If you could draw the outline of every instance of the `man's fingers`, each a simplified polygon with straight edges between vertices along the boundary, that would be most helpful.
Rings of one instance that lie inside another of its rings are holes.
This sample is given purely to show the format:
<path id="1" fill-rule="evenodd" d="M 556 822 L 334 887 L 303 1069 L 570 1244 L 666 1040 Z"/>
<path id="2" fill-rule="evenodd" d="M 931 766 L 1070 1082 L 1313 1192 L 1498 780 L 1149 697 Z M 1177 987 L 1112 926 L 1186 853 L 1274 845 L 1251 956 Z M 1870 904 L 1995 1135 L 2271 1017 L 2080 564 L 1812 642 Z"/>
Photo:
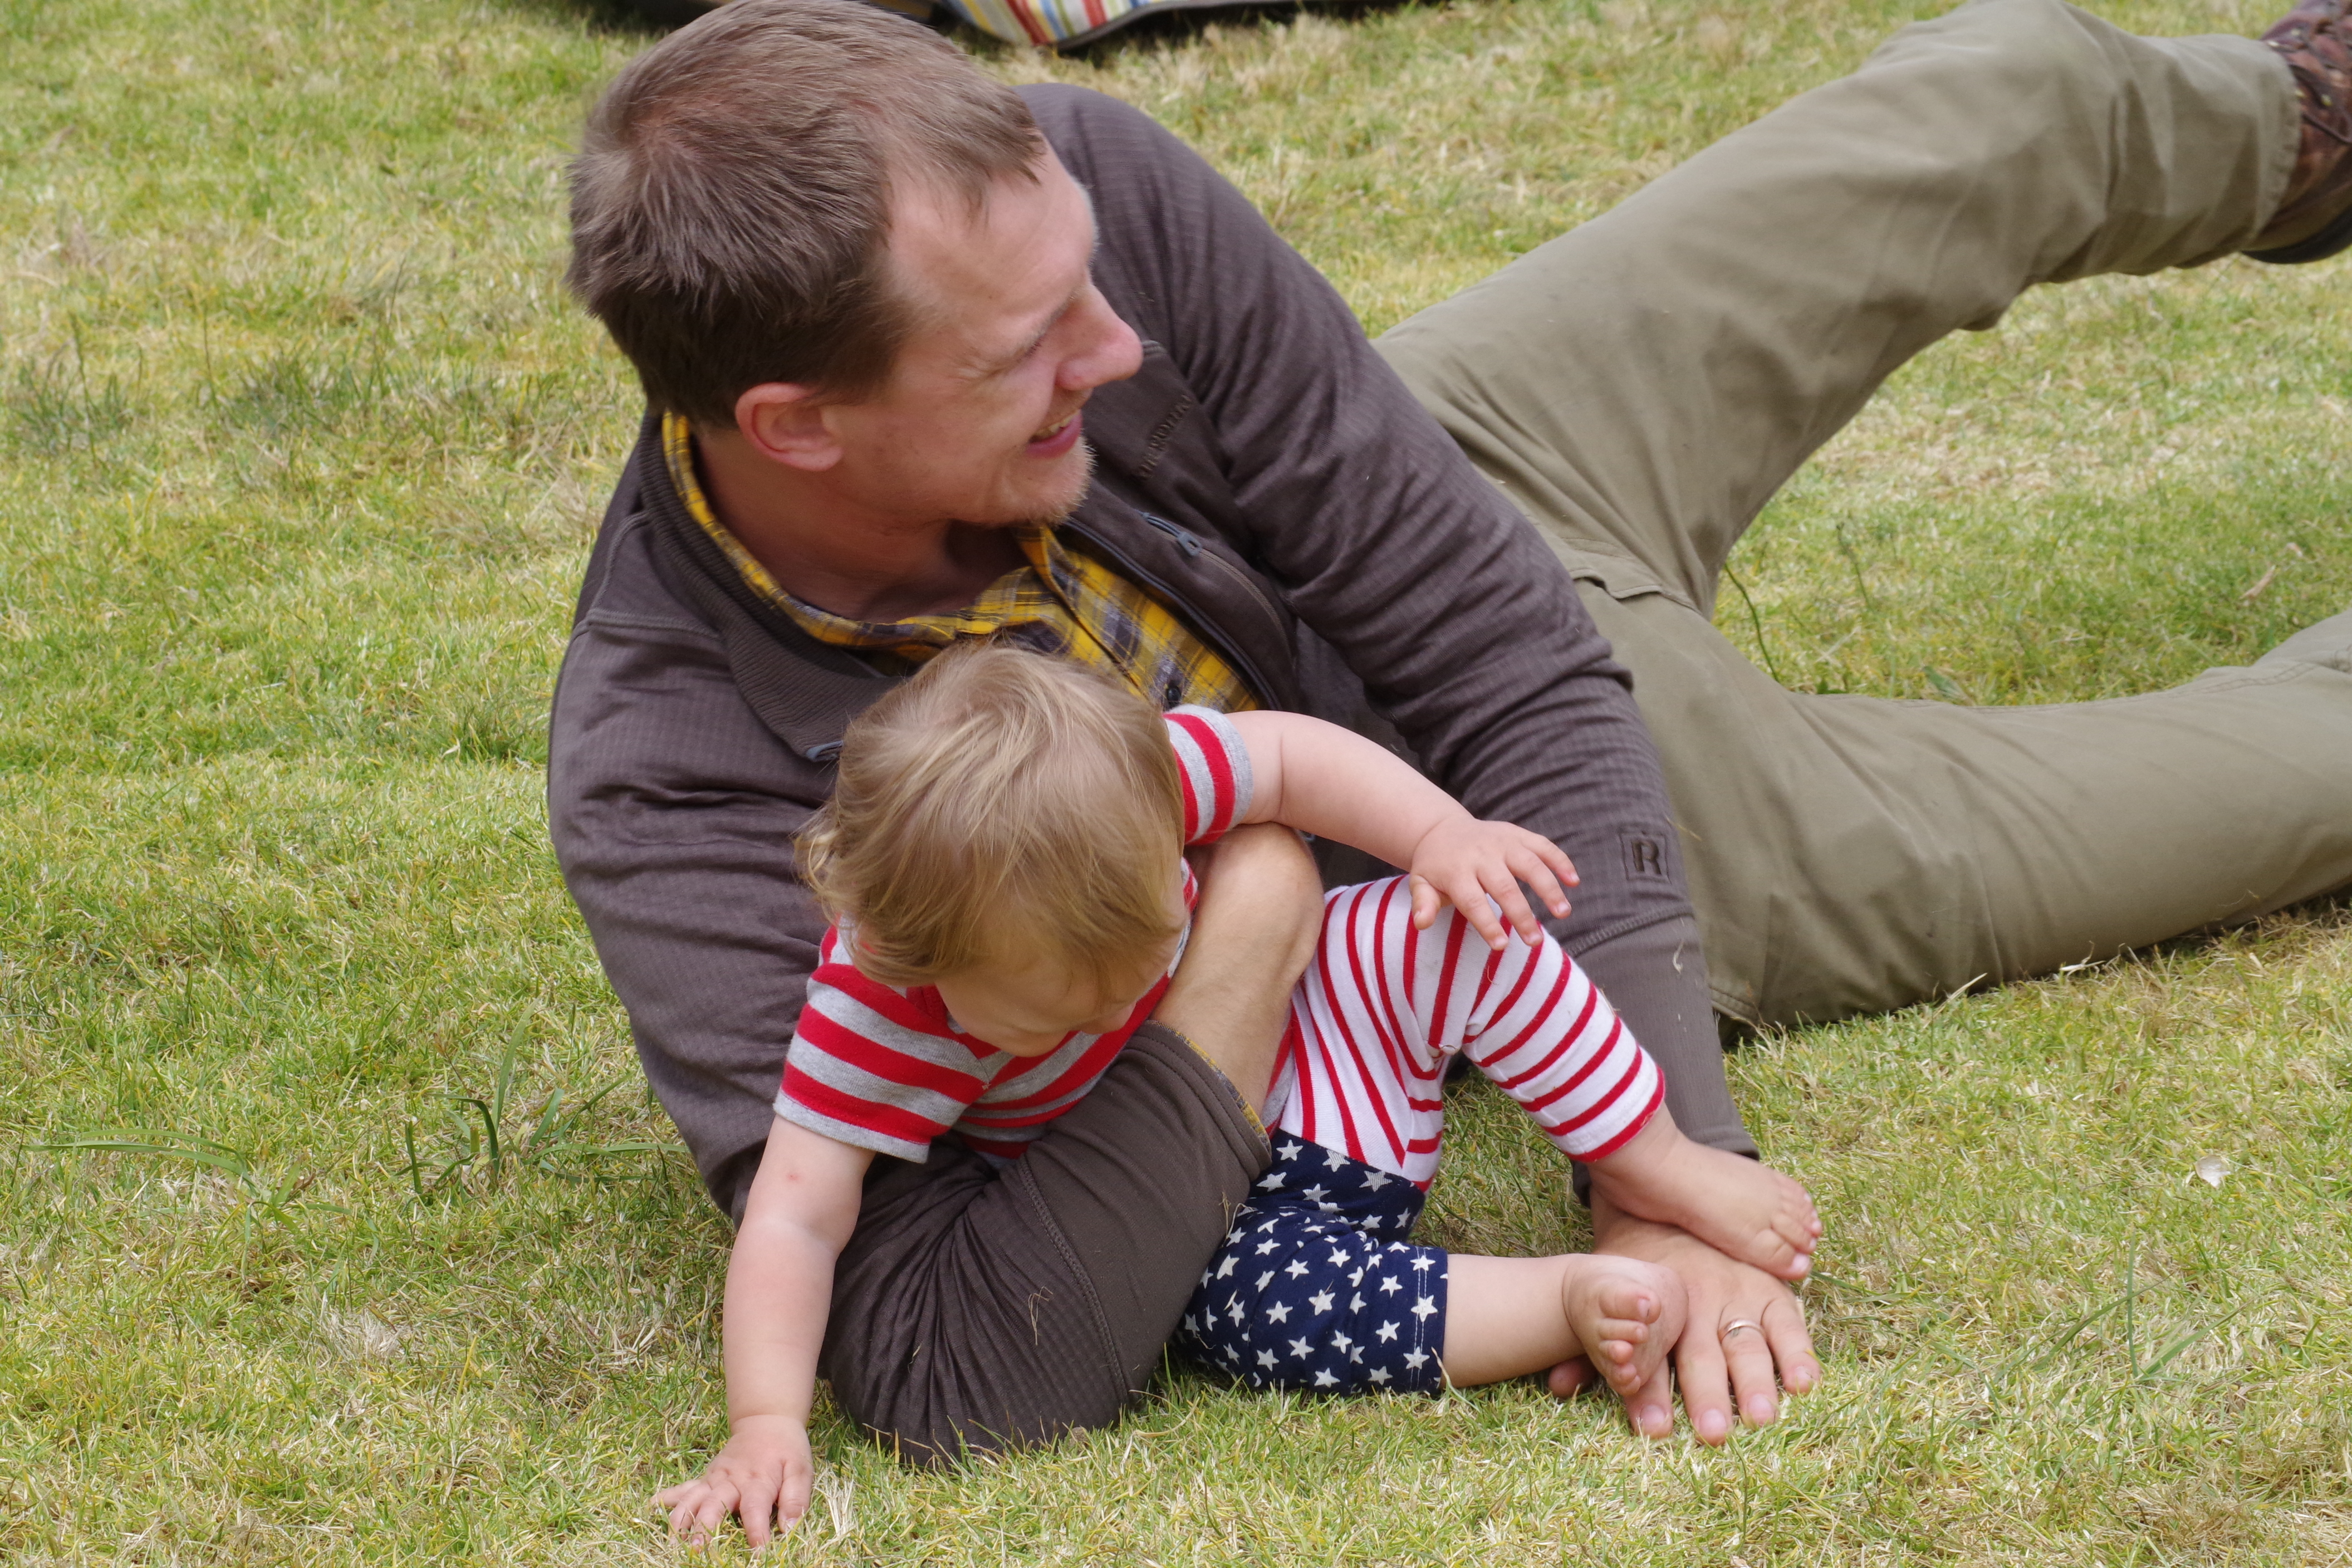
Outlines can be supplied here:
<path id="1" fill-rule="evenodd" d="M 1710 1325 L 1717 1321 L 1714 1313 L 1702 1313 L 1694 1300 L 1690 1326 L 1676 1348 L 1675 1359 L 1683 1399 L 1696 1436 L 1709 1446 L 1719 1445 L 1727 1438 L 1733 1425 L 1725 1349 Z"/>
<path id="2" fill-rule="evenodd" d="M 1762 1316 L 1762 1327 L 1778 1370 L 1780 1384 L 1791 1393 L 1807 1394 L 1819 1385 L 1822 1374 L 1800 1303 L 1790 1298 L 1784 1302 L 1774 1302 Z"/>
<path id="3" fill-rule="evenodd" d="M 1663 1358 L 1651 1378 L 1635 1390 L 1620 1393 L 1631 1425 L 1637 1434 L 1655 1440 L 1672 1436 L 1674 1429 L 1673 1400 L 1674 1394 L 1673 1377 L 1666 1362 Z"/>
<path id="4" fill-rule="evenodd" d="M 1779 1393 L 1771 1346 L 1760 1324 L 1750 1319 L 1735 1318 L 1719 1331 L 1734 1394 L 1743 1421 L 1758 1427 L 1778 1420 Z"/>

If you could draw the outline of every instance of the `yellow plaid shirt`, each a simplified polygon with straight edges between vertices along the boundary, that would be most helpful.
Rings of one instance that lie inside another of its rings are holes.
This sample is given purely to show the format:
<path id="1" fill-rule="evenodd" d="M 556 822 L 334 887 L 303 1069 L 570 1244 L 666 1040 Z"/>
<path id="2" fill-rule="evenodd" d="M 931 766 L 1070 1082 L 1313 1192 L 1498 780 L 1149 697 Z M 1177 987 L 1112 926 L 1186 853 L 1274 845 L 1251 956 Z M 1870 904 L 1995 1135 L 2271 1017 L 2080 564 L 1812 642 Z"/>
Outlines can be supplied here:
<path id="1" fill-rule="evenodd" d="M 856 650 L 887 673 L 907 673 L 961 639 L 995 637 L 1113 672 L 1160 710 L 1191 703 L 1227 712 L 1255 709 L 1259 702 L 1233 668 L 1153 595 L 1041 525 L 1013 531 L 1027 563 L 992 583 L 973 604 L 957 611 L 885 623 L 858 622 L 807 604 L 784 590 L 719 521 L 709 504 L 695 472 L 688 425 L 675 414 L 664 416 L 664 450 L 674 486 L 689 513 L 723 551 L 750 587 L 813 637 L 830 645 Z"/>

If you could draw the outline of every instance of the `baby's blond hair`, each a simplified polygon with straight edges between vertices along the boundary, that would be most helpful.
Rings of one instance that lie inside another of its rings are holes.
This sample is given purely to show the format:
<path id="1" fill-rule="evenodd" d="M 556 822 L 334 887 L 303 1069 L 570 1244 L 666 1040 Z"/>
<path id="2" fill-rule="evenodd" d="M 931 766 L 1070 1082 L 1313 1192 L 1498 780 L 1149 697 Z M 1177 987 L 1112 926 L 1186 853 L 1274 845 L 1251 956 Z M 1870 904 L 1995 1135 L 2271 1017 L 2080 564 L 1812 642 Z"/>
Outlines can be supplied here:
<path id="1" fill-rule="evenodd" d="M 1177 932 L 1169 897 L 1181 847 L 1181 784 L 1164 726 L 1155 710 L 1122 685 L 1076 664 L 1007 647 L 967 643 L 943 653 L 852 723 L 844 735 L 834 796 L 800 835 L 802 873 L 828 915 L 844 925 L 851 961 L 873 981 L 898 986 L 929 984 L 1042 948 L 1096 979 Z M 1018 927 L 1022 948 L 1007 951 L 1005 933 Z"/>

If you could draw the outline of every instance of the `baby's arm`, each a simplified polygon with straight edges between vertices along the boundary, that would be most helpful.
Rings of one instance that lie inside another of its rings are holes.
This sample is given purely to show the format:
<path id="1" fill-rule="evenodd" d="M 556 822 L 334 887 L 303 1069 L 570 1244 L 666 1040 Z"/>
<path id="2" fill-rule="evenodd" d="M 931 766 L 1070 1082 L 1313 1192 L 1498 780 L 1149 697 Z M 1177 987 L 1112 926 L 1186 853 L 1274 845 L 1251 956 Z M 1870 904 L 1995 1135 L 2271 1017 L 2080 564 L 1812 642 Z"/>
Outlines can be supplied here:
<path id="1" fill-rule="evenodd" d="M 1547 838 L 1510 824 L 1478 820 L 1457 802 L 1383 747 L 1346 729 L 1305 715 L 1262 710 L 1229 715 L 1248 751 L 1254 789 L 1244 822 L 1272 821 L 1354 846 L 1412 873 L 1413 922 L 1426 931 L 1443 902 L 1451 901 L 1496 951 L 1507 944 L 1504 921 L 1531 943 L 1542 931 L 1518 885 L 1525 880 L 1556 918 L 1570 910 L 1562 886 L 1579 880 L 1570 858 Z M 1488 899 L 1503 910 L 1499 921 Z"/>
<path id="2" fill-rule="evenodd" d="M 724 1357 L 732 1437 L 698 1479 L 656 1494 L 655 1504 L 669 1510 L 672 1531 L 706 1540 L 731 1511 L 740 1514 L 748 1542 L 756 1549 L 769 1539 L 771 1517 L 787 1530 L 808 1506 L 814 1474 L 806 1426 L 827 1319 L 835 1264 L 856 1221 L 864 1175 L 874 1155 L 778 1118 L 773 1122 L 730 1260 L 724 1299 Z"/>

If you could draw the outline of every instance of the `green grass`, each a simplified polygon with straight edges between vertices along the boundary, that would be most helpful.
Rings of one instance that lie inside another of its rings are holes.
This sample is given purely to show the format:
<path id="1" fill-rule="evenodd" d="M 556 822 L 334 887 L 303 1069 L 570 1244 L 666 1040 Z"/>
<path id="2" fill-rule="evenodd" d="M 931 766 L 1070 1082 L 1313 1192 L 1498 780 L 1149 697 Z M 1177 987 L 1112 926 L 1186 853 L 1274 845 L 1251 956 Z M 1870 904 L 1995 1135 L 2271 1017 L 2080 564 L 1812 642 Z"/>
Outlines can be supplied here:
<path id="1" fill-rule="evenodd" d="M 562 163 L 587 95 L 646 39 L 552 0 L 247 5 L 5 1 L 0 61 L 0 1559 L 12 1563 L 618 1563 L 673 1558 L 643 1503 L 723 1436 L 713 1304 L 728 1237 L 667 1139 L 543 841 L 542 714 L 595 512 L 636 416 L 623 367 L 562 299 Z M 821 1434 L 834 1499 L 777 1560 L 815 1563 L 2340 1563 L 2352 1556 L 2351 915 L 2324 909 L 2005 993 L 1764 1041 L 1734 1059 L 1733 1082 L 1770 1155 L 1814 1185 L 1832 1236 L 1809 1297 L 1831 1378 L 1780 1426 L 1716 1450 L 1630 1440 L 1605 1405 L 1507 1388 L 1430 1403 L 1240 1397 L 1181 1370 L 1121 1428 L 953 1477 L 908 1476 L 835 1425 Z M 2336 490 L 2352 336 L 2342 265 L 2285 271 L 2233 261 L 2197 274 L 2054 289 L 1927 355 L 1797 479 L 1739 552 L 1724 625 L 1794 686 L 1989 700 L 2065 700 L 2162 685 L 2352 603 L 2352 542 Z M 1380 329 L 1608 203 L 1790 93 L 1848 68 L 1917 5 L 1810 1 L 1762 7 L 1524 0 L 1176 31 L 1056 63 L 990 48 L 992 69 L 1083 81 L 1139 102 L 1231 172 Z M 1432 1226 L 1448 1244 L 1517 1249 L 1573 1245 L 1556 1162 L 1495 1098 L 1468 1092 Z M 2107 14 L 2156 32 L 2259 26 L 2252 7 L 2147 0 Z"/>

